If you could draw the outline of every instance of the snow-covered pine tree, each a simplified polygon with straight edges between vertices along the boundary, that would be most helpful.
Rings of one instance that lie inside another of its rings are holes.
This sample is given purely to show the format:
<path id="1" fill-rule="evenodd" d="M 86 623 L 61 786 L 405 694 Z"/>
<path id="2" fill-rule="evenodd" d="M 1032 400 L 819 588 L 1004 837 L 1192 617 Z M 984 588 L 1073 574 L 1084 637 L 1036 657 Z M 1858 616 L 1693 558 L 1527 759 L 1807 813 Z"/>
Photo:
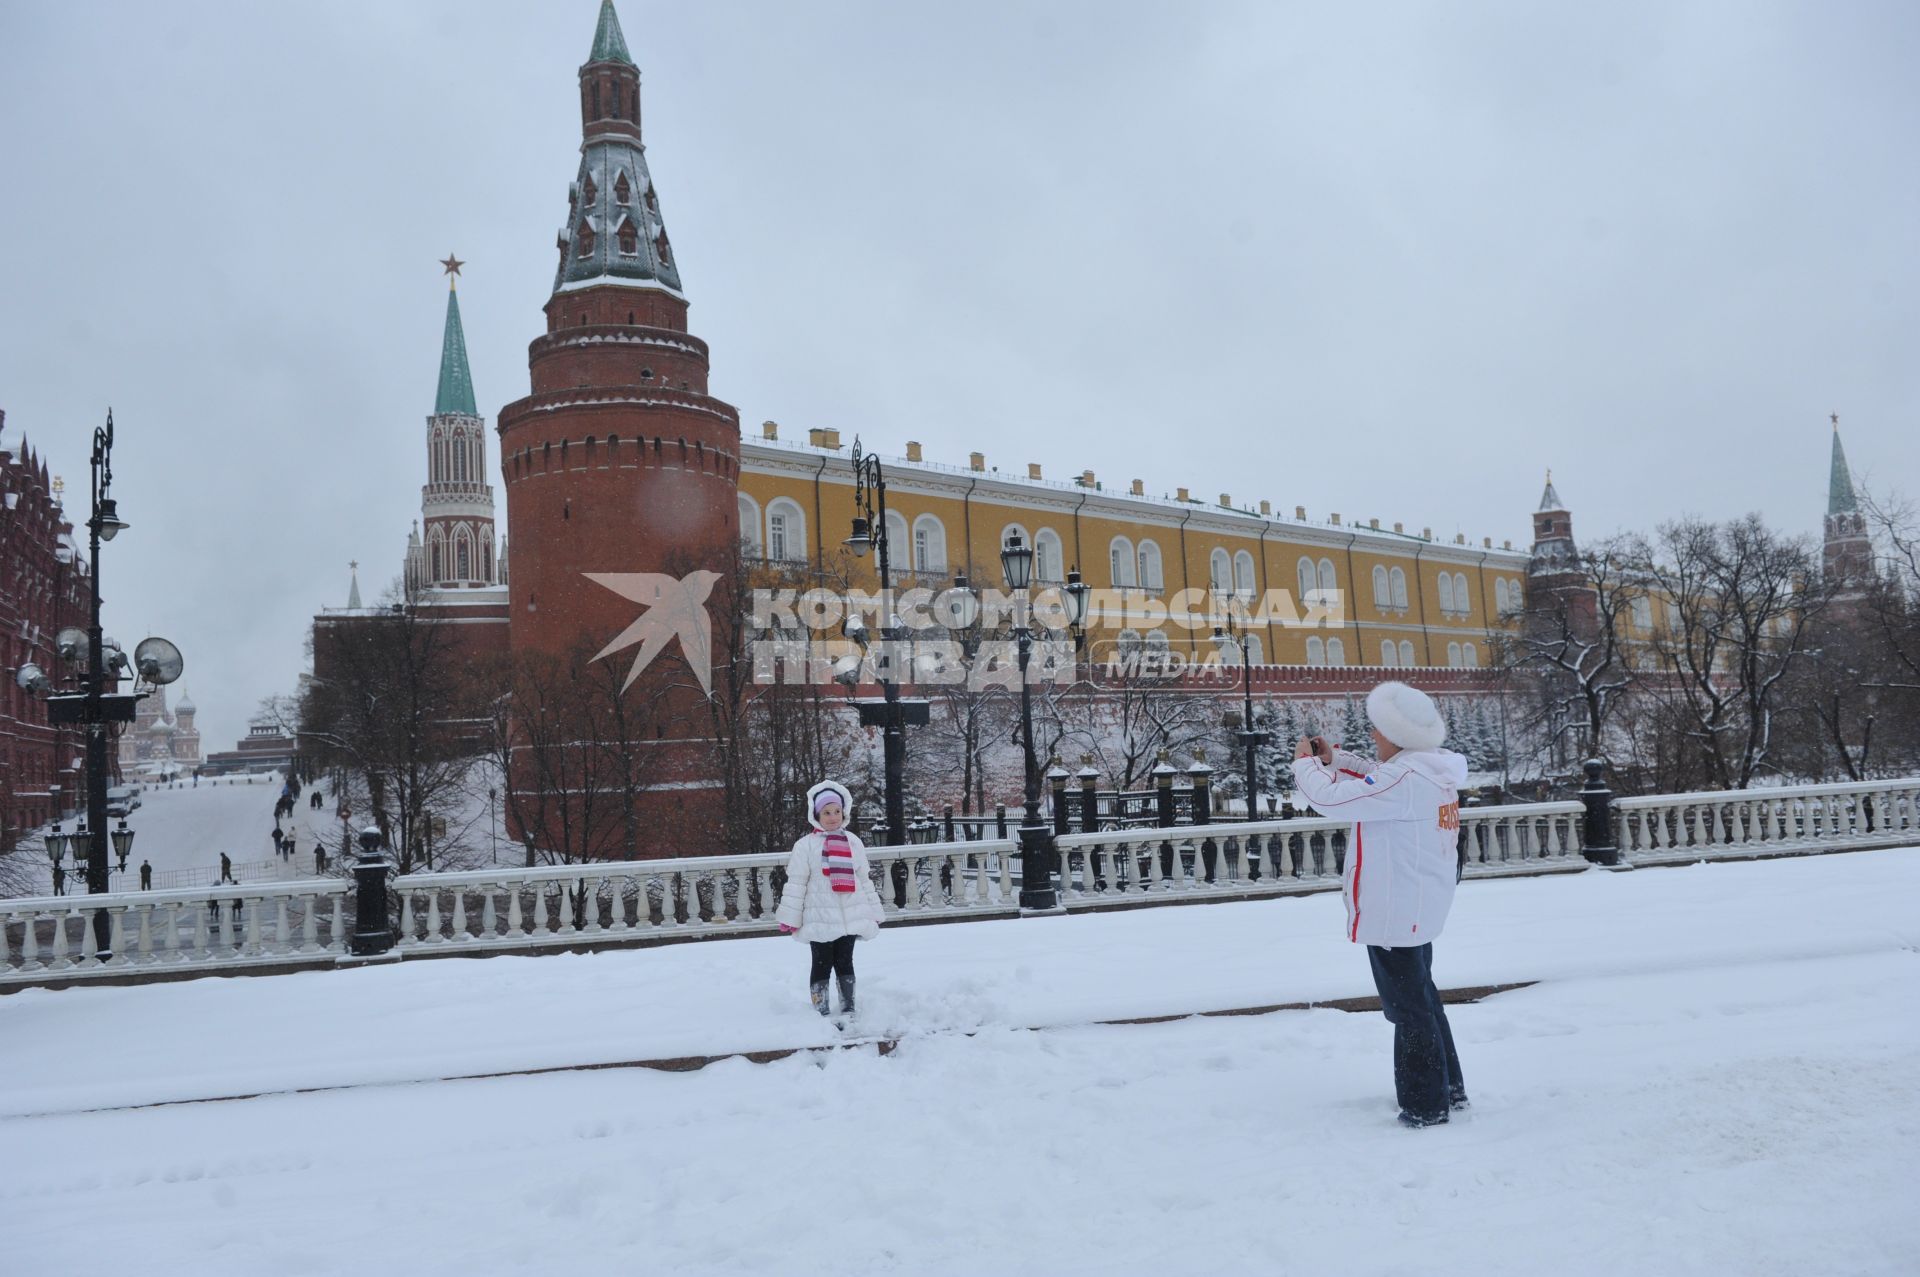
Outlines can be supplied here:
<path id="1" fill-rule="evenodd" d="M 1375 755 L 1366 718 L 1351 694 L 1347 694 L 1345 701 L 1341 730 L 1341 747 L 1361 757 L 1371 758 Z"/>

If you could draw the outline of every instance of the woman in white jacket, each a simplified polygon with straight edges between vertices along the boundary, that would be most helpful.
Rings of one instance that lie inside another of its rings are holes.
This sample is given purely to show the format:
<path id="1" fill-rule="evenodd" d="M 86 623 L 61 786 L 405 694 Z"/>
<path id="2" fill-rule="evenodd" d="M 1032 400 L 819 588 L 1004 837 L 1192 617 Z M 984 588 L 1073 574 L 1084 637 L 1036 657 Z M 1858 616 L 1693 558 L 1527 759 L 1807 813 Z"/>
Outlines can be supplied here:
<path id="1" fill-rule="evenodd" d="M 1296 791 L 1322 814 L 1355 822 L 1343 879 L 1348 941 L 1365 945 L 1384 1013 L 1395 1029 L 1394 1065 L 1400 1122 L 1413 1128 L 1447 1122 L 1449 1111 L 1468 1105 L 1460 1064 L 1440 995 L 1431 977 L 1432 947 L 1450 913 L 1458 870 L 1459 788 L 1468 773 L 1464 757 L 1442 748 L 1446 727 L 1431 697 L 1403 683 L 1387 682 L 1373 688 L 1366 701 L 1379 763 L 1330 748 L 1319 737 L 1301 740 L 1293 767 Z"/>
<path id="2" fill-rule="evenodd" d="M 875 937 L 883 915 L 882 902 L 870 878 L 869 863 L 862 840 L 844 828 L 852 800 L 845 787 L 830 779 L 812 787 L 806 797 L 812 831 L 795 842 L 786 869 L 786 882 L 776 916 L 781 932 L 811 945 L 812 963 L 809 983 L 812 1003 L 822 1016 L 829 1015 L 828 984 L 830 973 L 838 977 L 841 1013 L 850 1014 L 855 1010 L 854 942 Z"/>

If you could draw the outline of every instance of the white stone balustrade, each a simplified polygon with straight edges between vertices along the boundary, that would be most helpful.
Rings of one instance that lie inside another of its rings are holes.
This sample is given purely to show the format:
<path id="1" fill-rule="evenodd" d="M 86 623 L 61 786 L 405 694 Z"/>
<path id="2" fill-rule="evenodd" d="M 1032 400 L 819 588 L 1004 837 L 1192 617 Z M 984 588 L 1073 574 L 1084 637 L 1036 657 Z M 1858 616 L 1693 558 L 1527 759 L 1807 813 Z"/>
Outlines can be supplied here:
<path id="1" fill-rule="evenodd" d="M 1632 797 L 1613 801 L 1620 854 L 1632 864 L 1672 863 L 1718 857 L 1756 856 L 1901 845 L 1920 841 L 1920 778 L 1907 777 L 1894 780 Z"/>
<path id="2" fill-rule="evenodd" d="M 350 883 L 330 878 L 167 891 L 123 892 L 0 900 L 0 986 L 89 979 L 175 970 L 217 971 L 230 968 L 329 964 L 346 951 L 345 940 L 351 929 Z M 94 917 L 103 910 L 110 920 L 110 958 L 99 958 Z"/>
<path id="3" fill-rule="evenodd" d="M 759 854 L 406 875 L 389 880 L 397 957 L 460 951 L 536 951 L 612 941 L 772 932 L 786 851 Z M 0 900 L 0 987 L 268 967 L 328 966 L 345 958 L 354 923 L 353 884 L 338 877 L 176 890 Z M 1352 828 L 1347 821 L 1307 818 L 1063 834 L 1056 839 L 1062 903 L 1069 909 L 1286 894 L 1337 888 Z M 1920 776 L 1886 781 L 1614 799 L 1613 830 L 1622 858 L 1633 865 L 1920 844 Z M 1014 840 L 996 839 L 868 849 L 888 919 L 904 921 L 1017 915 L 1019 853 Z M 1460 845 L 1468 878 L 1581 869 L 1584 804 L 1565 802 L 1461 809 Z M 93 919 L 103 911 L 110 922 L 110 958 L 97 953 Z"/>
<path id="4" fill-rule="evenodd" d="M 1351 822 L 1320 817 L 1066 834 L 1056 838 L 1062 902 L 1068 910 L 1119 903 L 1152 903 L 1171 896 L 1215 894 L 1241 897 L 1323 891 L 1339 883 L 1351 834 Z M 1461 809 L 1461 827 L 1469 877 L 1581 868 L 1580 829 L 1585 807 L 1578 801 Z"/>
<path id="5" fill-rule="evenodd" d="M 392 879 L 391 890 L 398 901 L 398 948 L 534 949 L 615 940 L 722 932 L 765 932 L 775 930 L 776 871 L 784 872 L 788 852 L 405 875 Z M 1012 913 L 1014 843 L 1007 839 L 867 849 L 886 915 L 906 918 Z"/>

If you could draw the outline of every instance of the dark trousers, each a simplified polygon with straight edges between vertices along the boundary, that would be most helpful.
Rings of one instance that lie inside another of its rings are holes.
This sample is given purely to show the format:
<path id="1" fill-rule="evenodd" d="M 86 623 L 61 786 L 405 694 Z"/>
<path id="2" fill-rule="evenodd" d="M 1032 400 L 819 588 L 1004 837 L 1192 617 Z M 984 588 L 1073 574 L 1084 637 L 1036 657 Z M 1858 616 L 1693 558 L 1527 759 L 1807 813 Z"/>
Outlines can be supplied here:
<path id="1" fill-rule="evenodd" d="M 810 984 L 819 985 L 826 983 L 830 974 L 838 974 L 844 991 L 854 977 L 853 951 L 857 936 L 846 935 L 829 942 L 810 942 L 812 958 Z"/>
<path id="2" fill-rule="evenodd" d="M 1446 1117 L 1452 1101 L 1465 1100 L 1465 1090 L 1460 1064 L 1440 995 L 1431 977 L 1432 945 L 1413 947 L 1368 947 L 1371 968 L 1386 1019 L 1394 1025 L 1394 1067 L 1397 1098 L 1403 1112 L 1430 1120 Z"/>

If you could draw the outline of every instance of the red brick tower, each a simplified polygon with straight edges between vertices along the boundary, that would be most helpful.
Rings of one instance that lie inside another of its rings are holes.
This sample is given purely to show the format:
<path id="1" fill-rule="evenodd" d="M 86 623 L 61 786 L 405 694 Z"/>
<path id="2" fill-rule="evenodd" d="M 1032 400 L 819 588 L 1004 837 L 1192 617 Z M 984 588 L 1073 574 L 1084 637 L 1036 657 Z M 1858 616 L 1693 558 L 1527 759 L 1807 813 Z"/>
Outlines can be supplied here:
<path id="1" fill-rule="evenodd" d="M 652 607 L 655 582 L 632 579 L 646 573 L 681 581 L 693 573 L 725 573 L 737 546 L 738 412 L 708 394 L 708 347 L 687 331 L 688 308 L 641 143 L 639 71 L 628 54 L 611 0 L 603 0 L 590 59 L 579 71 L 583 139 L 579 169 L 572 185 L 545 334 L 530 343 L 531 394 L 504 407 L 498 417 L 513 569 L 510 576 L 511 646 L 516 655 L 543 652 L 601 680 L 608 671 L 588 668 L 595 659 L 613 663 L 627 683 L 620 702 L 641 723 L 647 746 L 618 751 L 640 760 L 641 855 L 651 846 L 685 855 L 692 847 L 667 845 L 661 836 L 673 830 L 697 830 L 711 840 L 721 826 L 719 775 L 703 705 L 706 662 L 683 650 L 686 640 L 657 643 L 628 633 L 642 617 L 670 610 Z M 535 783 L 516 758 L 515 791 Z"/>

